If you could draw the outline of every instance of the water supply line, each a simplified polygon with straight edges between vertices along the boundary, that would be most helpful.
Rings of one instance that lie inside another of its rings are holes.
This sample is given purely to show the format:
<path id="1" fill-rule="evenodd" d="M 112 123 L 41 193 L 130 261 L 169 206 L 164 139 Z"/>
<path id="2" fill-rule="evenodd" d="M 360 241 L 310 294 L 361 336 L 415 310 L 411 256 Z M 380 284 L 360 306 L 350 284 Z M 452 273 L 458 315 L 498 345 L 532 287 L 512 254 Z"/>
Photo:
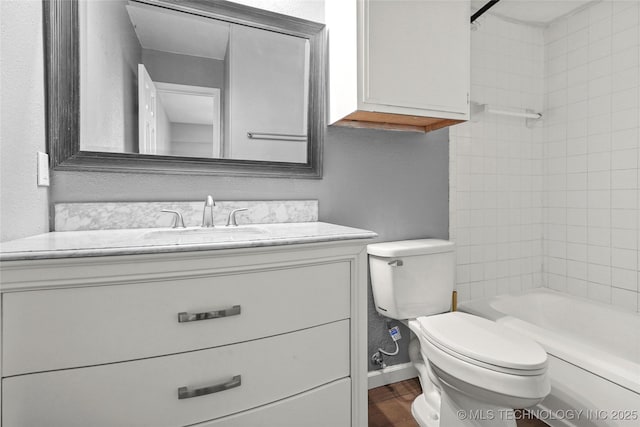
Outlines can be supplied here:
<path id="1" fill-rule="evenodd" d="M 378 348 L 378 351 L 383 354 L 387 356 L 394 356 L 398 354 L 399 352 L 399 346 L 397 341 L 394 341 L 395 345 L 395 351 L 391 352 L 388 352 L 382 349 L 383 348 Z"/>
<path id="2" fill-rule="evenodd" d="M 384 349 L 380 348 L 377 349 L 376 353 L 374 353 L 371 359 L 374 364 L 384 369 L 387 365 L 384 361 L 383 355 L 388 356 L 394 356 L 399 354 L 399 346 L 398 342 L 401 338 L 400 332 L 398 326 L 391 327 L 391 323 L 387 319 L 386 324 L 389 334 L 393 341 L 395 345 L 395 350 L 392 352 L 385 351 Z"/>

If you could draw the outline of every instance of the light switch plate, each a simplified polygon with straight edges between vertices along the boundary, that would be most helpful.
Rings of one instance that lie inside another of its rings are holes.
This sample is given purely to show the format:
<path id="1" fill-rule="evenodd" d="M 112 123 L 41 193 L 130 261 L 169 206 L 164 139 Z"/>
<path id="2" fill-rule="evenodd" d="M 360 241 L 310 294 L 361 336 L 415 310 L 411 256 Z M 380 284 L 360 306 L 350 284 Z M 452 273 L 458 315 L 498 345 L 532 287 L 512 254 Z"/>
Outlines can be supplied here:
<path id="1" fill-rule="evenodd" d="M 49 158 L 48 154 L 41 152 L 37 152 L 37 186 L 49 186 Z"/>

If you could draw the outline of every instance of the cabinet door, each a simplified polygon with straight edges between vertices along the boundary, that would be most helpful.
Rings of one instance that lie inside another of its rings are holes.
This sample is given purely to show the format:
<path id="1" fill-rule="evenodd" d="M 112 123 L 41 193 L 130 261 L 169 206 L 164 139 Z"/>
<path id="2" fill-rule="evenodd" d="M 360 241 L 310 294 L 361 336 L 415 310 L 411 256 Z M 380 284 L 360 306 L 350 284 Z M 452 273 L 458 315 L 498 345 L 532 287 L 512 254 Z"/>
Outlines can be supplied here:
<path id="1" fill-rule="evenodd" d="M 232 25 L 229 42 L 229 116 L 230 138 L 227 149 L 228 157 L 235 159 L 296 162 L 304 164 L 307 160 L 307 121 L 309 61 L 309 41 L 303 38 L 271 32 L 240 25 Z M 247 134 L 259 134 L 252 138 Z"/>
<path id="2" fill-rule="evenodd" d="M 427 110 L 468 114 L 470 25 L 469 20 L 469 3 L 464 1 L 368 0 L 364 0 L 360 12 L 360 24 L 362 64 L 361 110 L 420 115 L 419 110 Z M 396 107 L 407 109 L 402 111 Z"/>

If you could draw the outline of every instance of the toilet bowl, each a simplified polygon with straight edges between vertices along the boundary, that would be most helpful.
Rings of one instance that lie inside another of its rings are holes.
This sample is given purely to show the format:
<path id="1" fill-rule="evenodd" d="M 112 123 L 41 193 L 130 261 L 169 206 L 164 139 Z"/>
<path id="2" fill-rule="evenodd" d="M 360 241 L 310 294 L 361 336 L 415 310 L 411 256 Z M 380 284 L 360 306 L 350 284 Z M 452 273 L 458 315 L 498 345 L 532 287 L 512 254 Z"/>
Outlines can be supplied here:
<path id="1" fill-rule="evenodd" d="M 451 242 L 434 239 L 424 239 L 368 245 L 371 279 L 376 309 L 382 315 L 403 321 L 413 333 L 409 351 L 411 359 L 419 373 L 423 393 L 416 398 L 412 406 L 412 414 L 421 427 L 493 426 L 498 427 L 512 427 L 516 425 L 513 409 L 530 407 L 541 401 L 551 390 L 547 372 L 547 356 L 545 350 L 533 341 L 486 319 L 459 312 L 448 312 L 454 281 L 454 247 Z"/>

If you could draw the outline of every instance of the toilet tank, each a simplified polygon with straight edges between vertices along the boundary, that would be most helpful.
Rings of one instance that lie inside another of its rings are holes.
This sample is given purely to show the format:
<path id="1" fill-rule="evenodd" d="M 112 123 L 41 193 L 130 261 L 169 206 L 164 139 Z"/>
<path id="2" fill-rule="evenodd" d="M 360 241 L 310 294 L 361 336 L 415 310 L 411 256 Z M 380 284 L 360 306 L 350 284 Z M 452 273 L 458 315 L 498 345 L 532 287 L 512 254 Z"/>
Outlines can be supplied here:
<path id="1" fill-rule="evenodd" d="M 376 310 L 382 315 L 396 319 L 410 319 L 422 316 L 442 313 L 450 310 L 455 278 L 455 247 L 453 242 L 436 239 L 421 239 L 371 244 L 367 246 L 373 294 Z"/>

